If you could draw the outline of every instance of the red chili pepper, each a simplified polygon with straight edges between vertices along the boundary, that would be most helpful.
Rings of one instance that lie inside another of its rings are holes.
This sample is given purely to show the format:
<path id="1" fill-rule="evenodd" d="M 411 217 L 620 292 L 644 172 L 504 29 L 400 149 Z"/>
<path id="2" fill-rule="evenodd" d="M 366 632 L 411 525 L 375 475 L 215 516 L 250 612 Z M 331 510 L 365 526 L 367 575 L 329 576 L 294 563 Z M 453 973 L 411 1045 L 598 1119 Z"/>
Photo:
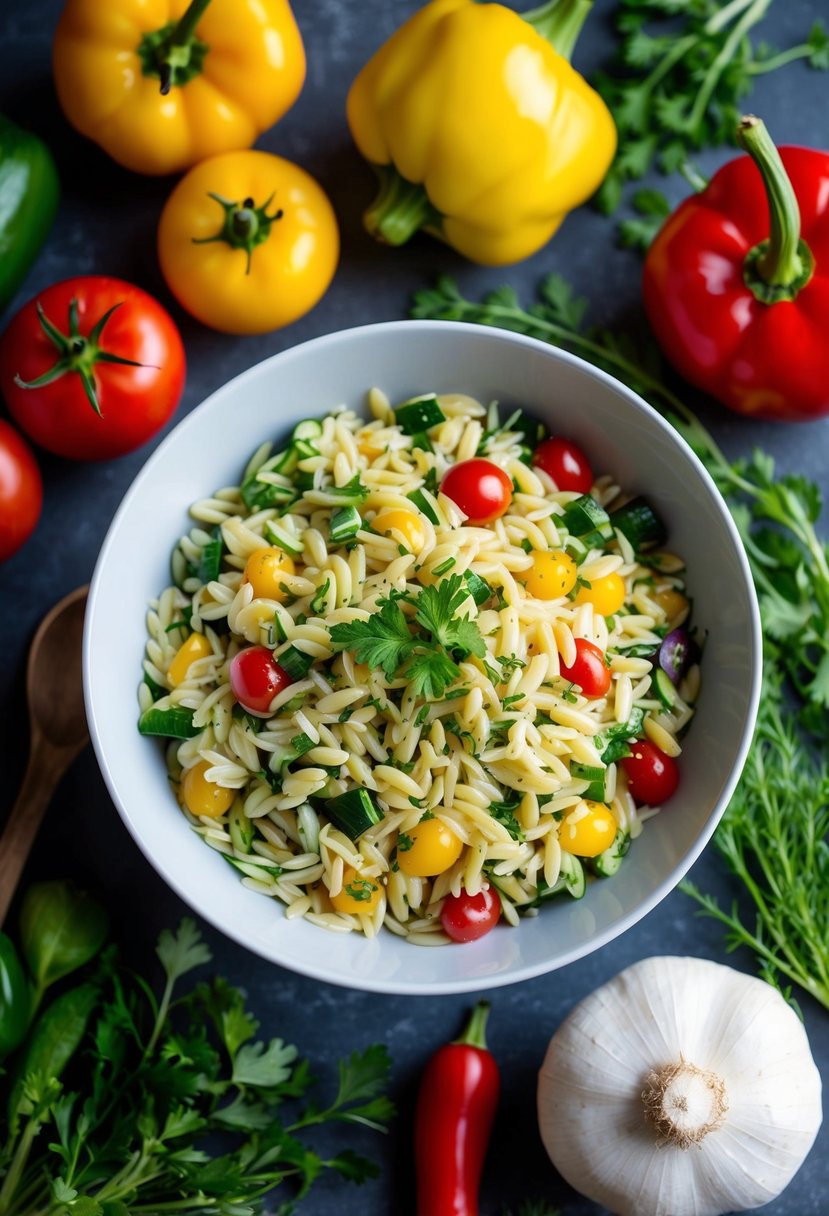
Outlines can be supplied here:
<path id="1" fill-rule="evenodd" d="M 762 121 L 750 115 L 739 124 L 738 140 L 750 155 L 725 164 L 700 194 L 683 202 L 660 230 L 646 258 L 643 286 L 645 307 L 653 330 L 667 358 L 684 377 L 739 413 L 777 420 L 808 420 L 829 412 L 829 172 L 829 153 L 795 146 L 776 149 Z"/>
<path id="2" fill-rule="evenodd" d="M 440 1048 L 428 1062 L 420 1086 L 415 1121 L 415 1158 L 417 1182 L 417 1216 L 478 1216 L 478 1195 L 480 1179 L 497 1103 L 500 1085 L 498 1067 L 485 1042 L 485 1028 L 490 1006 L 482 1000 L 474 1009 L 463 1035 L 458 1039 Z"/>

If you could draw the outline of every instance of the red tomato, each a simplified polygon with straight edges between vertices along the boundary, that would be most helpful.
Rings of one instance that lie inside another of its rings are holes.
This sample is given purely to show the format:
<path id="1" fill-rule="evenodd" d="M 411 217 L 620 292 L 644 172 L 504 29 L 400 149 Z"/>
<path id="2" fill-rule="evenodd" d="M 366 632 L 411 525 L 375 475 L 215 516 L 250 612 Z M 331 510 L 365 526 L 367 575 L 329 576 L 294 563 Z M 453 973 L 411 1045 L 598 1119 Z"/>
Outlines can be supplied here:
<path id="1" fill-rule="evenodd" d="M 611 673 L 601 649 L 587 639 L 579 638 L 575 640 L 576 658 L 571 668 L 560 662 L 560 672 L 563 677 L 580 687 L 585 697 L 592 698 L 600 697 L 606 694 L 611 685 Z"/>
<path id="2" fill-rule="evenodd" d="M 5 560 L 20 548 L 34 530 L 41 512 L 42 500 L 42 480 L 35 458 L 28 444 L 6 421 L 0 419 L 0 561 Z"/>
<path id="3" fill-rule="evenodd" d="M 146 292 L 124 281 L 103 276 L 85 276 L 57 283 L 29 302 L 13 317 L 0 343 L 0 389 L 15 420 L 33 441 L 56 454 L 74 459 L 105 459 L 125 454 L 143 444 L 167 422 L 179 402 L 184 384 L 185 354 L 178 330 L 166 310 Z M 47 374 L 57 369 L 57 376 L 47 382 Z"/>
<path id="4" fill-rule="evenodd" d="M 547 473 L 555 483 L 559 491 L 574 491 L 587 494 L 593 486 L 593 474 L 588 460 L 584 453 L 575 443 L 560 437 L 552 437 L 541 443 L 533 455 L 532 464 Z"/>
<path id="5" fill-rule="evenodd" d="M 468 523 L 476 526 L 489 524 L 506 513 L 512 499 L 513 487 L 512 482 L 506 472 L 489 460 L 482 458 L 473 458 L 454 465 L 446 473 L 441 483 L 440 490 L 460 507 L 468 517 Z"/>
<path id="6" fill-rule="evenodd" d="M 232 690 L 236 698 L 245 709 L 258 716 L 267 716 L 271 702 L 278 693 L 293 682 L 287 672 L 276 662 L 271 651 L 265 646 L 252 646 L 239 651 L 230 664 L 230 681 Z"/>
<path id="7" fill-rule="evenodd" d="M 654 806 L 668 800 L 676 790 L 679 782 L 679 769 L 674 759 L 666 754 L 649 740 L 631 740 L 630 746 L 632 755 L 624 758 L 620 762 L 627 776 L 629 790 L 637 803 Z"/>
<path id="8" fill-rule="evenodd" d="M 476 940 L 487 934 L 498 922 L 501 912 L 501 904 L 497 893 L 490 887 L 473 896 L 463 890 L 458 896 L 448 895 L 444 901 L 441 912 L 441 920 L 444 931 L 455 942 L 463 943 Z"/>

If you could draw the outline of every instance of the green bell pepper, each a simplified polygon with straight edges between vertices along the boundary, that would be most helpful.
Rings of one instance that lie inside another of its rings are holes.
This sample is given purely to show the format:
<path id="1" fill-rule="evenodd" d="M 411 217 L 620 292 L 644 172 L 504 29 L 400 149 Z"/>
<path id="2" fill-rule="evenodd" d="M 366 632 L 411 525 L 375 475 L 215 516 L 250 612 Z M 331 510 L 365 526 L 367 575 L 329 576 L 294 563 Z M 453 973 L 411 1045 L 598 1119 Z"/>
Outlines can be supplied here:
<path id="1" fill-rule="evenodd" d="M 59 188 L 57 171 L 52 157 L 46 146 L 37 136 L 20 128 L 0 114 L 0 310 L 9 302 L 23 281 L 51 227 L 57 211 Z"/>
<path id="2" fill-rule="evenodd" d="M 30 1016 L 30 1000 L 29 985 L 15 947 L 7 935 L 0 933 L 0 1061 L 13 1051 L 23 1039 L 28 1028 Z"/>

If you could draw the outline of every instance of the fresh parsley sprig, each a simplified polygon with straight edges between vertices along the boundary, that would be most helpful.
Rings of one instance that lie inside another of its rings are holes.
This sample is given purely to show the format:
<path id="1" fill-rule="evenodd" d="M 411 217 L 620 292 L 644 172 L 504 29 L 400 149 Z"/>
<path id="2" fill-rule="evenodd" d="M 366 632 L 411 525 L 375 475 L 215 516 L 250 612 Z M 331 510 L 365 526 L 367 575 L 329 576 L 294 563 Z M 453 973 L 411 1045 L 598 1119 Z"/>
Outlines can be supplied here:
<path id="1" fill-rule="evenodd" d="M 472 655 L 484 657 L 486 647 L 476 622 L 467 616 L 459 616 L 460 610 L 471 597 L 468 587 L 461 575 L 452 575 L 438 583 L 422 589 L 417 595 L 396 592 L 378 602 L 379 611 L 368 619 L 334 625 L 330 629 L 332 648 L 352 651 L 358 662 L 381 668 L 389 681 L 406 679 L 413 697 L 431 701 L 442 697 L 451 684 L 461 677 L 460 661 Z M 411 621 L 401 609 L 402 602 L 415 608 Z"/>
<path id="2" fill-rule="evenodd" d="M 181 979 L 211 959 L 192 920 L 184 920 L 176 933 L 162 933 L 157 952 L 166 979 L 159 993 L 147 979 L 122 967 L 112 952 L 102 956 L 94 979 L 61 995 L 40 1016 L 49 1027 L 39 1050 L 49 1044 L 49 1065 L 26 1074 L 27 1054 L 15 1067 L 24 1074 L 0 1106 L 4 1112 L 10 1102 L 7 1128 L 0 1116 L 0 1216 L 118 1216 L 171 1213 L 253 1216 L 262 1211 L 266 1196 L 289 1200 L 276 1210 L 288 1213 L 325 1169 L 357 1183 L 377 1174 L 376 1166 L 349 1148 L 324 1158 L 308 1143 L 307 1132 L 317 1125 L 341 1122 L 383 1131 L 394 1111 L 384 1092 L 390 1063 L 384 1046 L 373 1046 L 340 1062 L 337 1091 L 329 1105 L 317 1105 L 310 1096 L 314 1082 L 307 1061 L 281 1039 L 256 1040 L 258 1024 L 246 1008 L 241 992 L 219 977 L 176 994 Z M 91 1003 L 72 998 L 91 989 Z"/>

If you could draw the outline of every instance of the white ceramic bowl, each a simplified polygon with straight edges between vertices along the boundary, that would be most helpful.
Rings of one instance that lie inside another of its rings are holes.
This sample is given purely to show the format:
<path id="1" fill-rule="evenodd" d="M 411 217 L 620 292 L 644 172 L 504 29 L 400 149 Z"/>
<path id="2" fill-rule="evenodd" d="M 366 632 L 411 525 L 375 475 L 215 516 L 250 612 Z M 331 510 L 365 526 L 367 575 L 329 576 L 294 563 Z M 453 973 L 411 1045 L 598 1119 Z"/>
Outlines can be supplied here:
<path id="1" fill-rule="evenodd" d="M 86 620 L 84 665 L 87 712 L 97 758 L 115 804 L 137 844 L 167 883 L 205 920 L 272 963 L 333 983 L 390 993 L 434 994 L 483 989 L 514 982 L 563 966 L 608 942 L 653 909 L 685 874 L 710 837 L 738 779 L 751 735 L 759 695 L 761 636 L 756 600 L 743 549 L 727 509 L 701 464 L 669 425 L 633 392 L 581 360 L 532 339 L 492 329 L 454 323 L 405 321 L 372 325 L 322 337 L 268 359 L 218 390 L 174 429 L 139 473 L 112 522 L 92 580 Z M 707 632 L 700 703 L 681 758 L 682 785 L 663 814 L 647 824 L 617 876 L 590 884 L 585 898 L 553 901 L 515 929 L 502 925 L 477 943 L 436 949 L 415 948 L 388 932 L 371 941 L 284 919 L 281 903 L 248 891 L 220 855 L 206 847 L 177 811 L 157 743 L 138 735 L 136 692 L 145 645 L 145 604 L 169 583 L 169 554 L 187 527 L 190 502 L 237 480 L 249 456 L 264 438 L 280 439 L 298 420 L 323 414 L 340 402 L 360 409 L 372 384 L 397 401 L 427 391 L 461 391 L 510 409 L 518 405 L 583 446 L 596 470 L 610 470 L 627 491 L 644 493 L 668 524 L 671 548 L 686 558 L 695 622 Z"/>

